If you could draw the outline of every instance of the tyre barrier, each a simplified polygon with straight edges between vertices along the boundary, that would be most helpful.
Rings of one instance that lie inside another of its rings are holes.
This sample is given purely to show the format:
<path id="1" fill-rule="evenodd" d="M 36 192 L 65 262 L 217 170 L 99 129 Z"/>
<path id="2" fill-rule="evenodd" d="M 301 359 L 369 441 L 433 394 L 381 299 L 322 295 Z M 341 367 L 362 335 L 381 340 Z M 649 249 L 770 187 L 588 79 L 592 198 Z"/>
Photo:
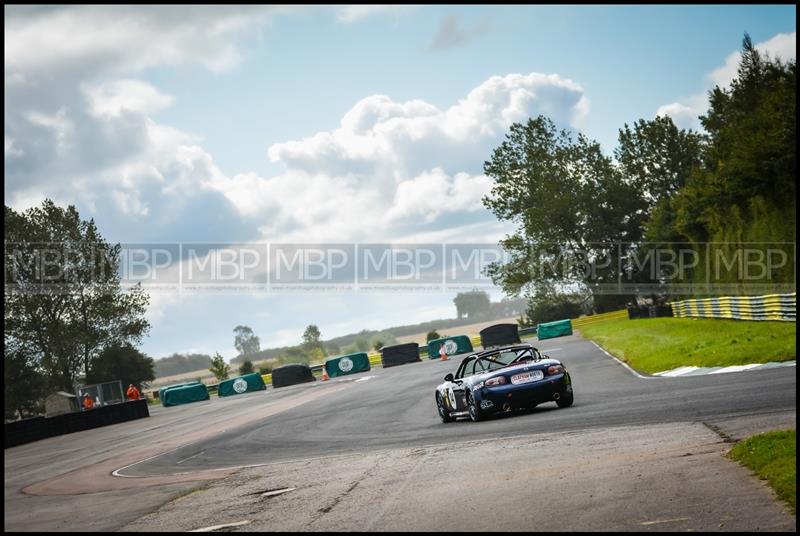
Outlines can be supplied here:
<path id="1" fill-rule="evenodd" d="M 164 407 L 168 407 L 202 401 L 209 400 L 210 396 L 206 385 L 198 383 L 177 387 L 171 388 L 164 391 L 161 402 Z"/>
<path id="2" fill-rule="evenodd" d="M 249 392 L 262 390 L 266 390 L 266 386 L 260 374 L 254 373 L 245 375 L 223 381 L 218 384 L 218 397 L 232 396 Z"/>
<path id="3" fill-rule="evenodd" d="M 329 377 L 334 377 L 357 373 L 371 370 L 370 360 L 366 352 L 360 352 L 336 357 L 326 360 L 324 367 L 327 372 Z"/>
<path id="4" fill-rule="evenodd" d="M 796 322 L 796 293 L 756 296 L 733 296 L 713 298 L 684 300 L 670 303 L 675 317 L 685 317 L 731 319 L 759 321 L 781 321 Z"/>
<path id="5" fill-rule="evenodd" d="M 637 306 L 628 306 L 627 309 L 628 318 L 631 319 L 644 318 L 673 317 L 673 312 L 672 307 L 669 303 L 665 305 Z"/>
<path id="6" fill-rule="evenodd" d="M 276 388 L 315 381 L 310 366 L 305 364 L 288 364 L 277 368 L 272 371 L 272 386 Z"/>
<path id="7" fill-rule="evenodd" d="M 489 347 L 520 343 L 521 341 L 517 324 L 496 324 L 480 331 L 480 335 L 481 345 L 484 349 Z"/>
<path id="8" fill-rule="evenodd" d="M 163 400 L 163 395 L 166 390 L 174 388 L 182 387 L 190 385 L 198 384 L 201 382 L 195 381 L 184 383 L 178 384 L 174 384 L 166 386 L 159 388 L 157 397 L 158 396 L 159 400 Z"/>
<path id="9" fill-rule="evenodd" d="M 4 424 L 4 445 L 8 448 L 47 438 L 124 422 L 141 418 L 149 417 L 148 403 L 146 399 L 123 402 L 89 410 L 64 414 L 52 417 L 38 417 Z"/>
<path id="10" fill-rule="evenodd" d="M 440 349 L 444 346 L 445 352 L 449 355 L 456 355 L 473 351 L 473 346 L 468 336 L 464 335 L 434 339 L 428 342 L 427 347 L 427 351 L 428 359 L 440 359 Z"/>
<path id="11" fill-rule="evenodd" d="M 384 368 L 415 362 L 420 362 L 419 343 L 407 343 L 405 344 L 395 345 L 381 348 L 381 363 Z"/>
<path id="12" fill-rule="evenodd" d="M 571 320 L 566 319 L 557 321 L 545 323 L 541 323 L 537 325 L 537 335 L 539 340 L 549 339 L 552 338 L 572 335 L 573 331 Z"/>

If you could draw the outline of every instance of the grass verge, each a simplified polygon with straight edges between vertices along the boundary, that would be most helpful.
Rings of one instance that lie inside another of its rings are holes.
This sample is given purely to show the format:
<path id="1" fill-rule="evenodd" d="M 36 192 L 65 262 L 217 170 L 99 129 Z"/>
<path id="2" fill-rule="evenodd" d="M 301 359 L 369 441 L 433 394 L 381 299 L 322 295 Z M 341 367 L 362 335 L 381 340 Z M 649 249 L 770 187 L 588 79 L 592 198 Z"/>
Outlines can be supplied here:
<path id="1" fill-rule="evenodd" d="M 737 444 L 729 453 L 729 457 L 741 463 L 751 469 L 762 479 L 766 480 L 779 498 L 788 504 L 793 514 L 796 513 L 796 430 L 782 430 L 753 436 Z"/>
<path id="2" fill-rule="evenodd" d="M 746 321 L 714 319 L 663 318 L 629 320 L 619 319 L 581 327 L 580 331 L 584 337 L 594 340 L 610 353 L 626 362 L 639 371 L 653 373 L 665 371 L 684 366 L 713 367 L 784 361 L 796 359 L 796 323 L 772 321 Z"/>

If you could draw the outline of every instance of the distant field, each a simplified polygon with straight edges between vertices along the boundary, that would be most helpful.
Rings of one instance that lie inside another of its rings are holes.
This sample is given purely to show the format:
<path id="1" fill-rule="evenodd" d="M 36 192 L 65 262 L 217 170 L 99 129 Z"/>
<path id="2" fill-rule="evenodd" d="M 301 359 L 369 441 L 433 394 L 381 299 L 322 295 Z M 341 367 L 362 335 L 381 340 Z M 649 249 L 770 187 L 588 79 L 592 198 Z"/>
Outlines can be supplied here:
<path id="1" fill-rule="evenodd" d="M 583 336 L 594 340 L 609 352 L 641 372 L 656 373 L 684 366 L 713 367 L 784 361 L 796 359 L 796 324 L 791 322 L 676 318 L 619 319 L 582 327 L 580 331 Z"/>
<path id="2" fill-rule="evenodd" d="M 151 388 L 157 388 L 166 385 L 201 378 L 206 384 L 213 384 L 217 382 L 214 376 L 206 369 L 202 369 L 197 371 L 187 372 L 159 378 L 152 382 Z M 463 334 L 468 335 L 476 335 L 484 328 L 495 324 L 504 323 L 510 323 L 517 324 L 517 316 L 492 320 L 450 328 L 437 330 L 441 334 L 450 336 Z M 427 332 L 423 332 L 397 338 L 398 343 L 418 342 L 421 346 L 426 344 L 426 340 Z M 258 370 L 259 365 L 271 361 L 269 360 L 253 362 L 255 370 Z M 238 368 L 239 363 L 231 367 L 232 376 Z"/>
<path id="3" fill-rule="evenodd" d="M 442 336 L 466 335 L 477 335 L 483 329 L 492 325 L 504 323 L 512 323 L 516 325 L 519 316 L 498 319 L 460 326 L 443 329 L 436 329 Z M 396 338 L 399 344 L 405 343 L 416 342 L 422 346 L 427 344 L 426 337 L 428 332 L 425 332 Z"/>

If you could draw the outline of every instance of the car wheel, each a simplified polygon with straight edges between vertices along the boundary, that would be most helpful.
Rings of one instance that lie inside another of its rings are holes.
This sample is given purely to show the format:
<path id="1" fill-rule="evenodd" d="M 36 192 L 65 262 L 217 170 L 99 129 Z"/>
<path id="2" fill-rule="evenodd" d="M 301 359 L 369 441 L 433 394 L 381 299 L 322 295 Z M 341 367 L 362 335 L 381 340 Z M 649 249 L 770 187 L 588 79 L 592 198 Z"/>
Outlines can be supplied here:
<path id="1" fill-rule="evenodd" d="M 482 417 L 480 409 L 469 391 L 467 391 L 466 397 L 466 401 L 468 408 L 470 419 L 474 422 L 482 421 Z"/>
<path id="2" fill-rule="evenodd" d="M 574 395 L 571 386 L 568 386 L 560 395 L 559 399 L 555 401 L 559 407 L 564 408 L 569 407 L 573 404 L 574 400 Z"/>
<path id="3" fill-rule="evenodd" d="M 440 393 L 436 393 L 436 398 L 437 406 L 440 417 L 444 423 L 448 423 L 453 421 L 454 419 L 450 414 L 449 410 L 446 407 Z"/>

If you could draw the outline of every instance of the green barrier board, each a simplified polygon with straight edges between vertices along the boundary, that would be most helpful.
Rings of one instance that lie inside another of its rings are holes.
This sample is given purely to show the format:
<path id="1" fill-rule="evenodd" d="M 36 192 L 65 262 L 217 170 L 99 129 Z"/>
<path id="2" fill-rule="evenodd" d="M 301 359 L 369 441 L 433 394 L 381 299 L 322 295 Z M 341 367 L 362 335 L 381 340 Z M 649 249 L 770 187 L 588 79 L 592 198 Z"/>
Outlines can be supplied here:
<path id="1" fill-rule="evenodd" d="M 571 320 L 568 319 L 564 320 L 538 324 L 537 329 L 538 339 L 540 340 L 571 335 L 573 333 Z"/>
<path id="2" fill-rule="evenodd" d="M 211 399 L 210 398 L 207 387 L 203 384 L 192 384 L 184 386 L 168 389 L 163 393 L 162 403 L 165 407 L 178 405 Z"/>
<path id="3" fill-rule="evenodd" d="M 473 346 L 468 336 L 464 335 L 436 339 L 429 341 L 427 346 L 429 359 L 438 359 L 441 357 L 439 352 L 443 345 L 446 352 L 449 356 L 473 351 Z"/>
<path id="4" fill-rule="evenodd" d="M 371 370 L 369 359 L 367 353 L 361 352 L 337 357 L 330 359 L 325 362 L 325 368 L 328 373 L 329 377 L 341 376 Z"/>
<path id="5" fill-rule="evenodd" d="M 265 390 L 266 386 L 260 374 L 256 373 L 252 373 L 246 375 L 226 380 L 219 383 L 218 391 L 219 397 L 230 396 L 260 390 Z"/>
<path id="6" fill-rule="evenodd" d="M 165 392 L 169 389 L 187 386 L 190 385 L 198 384 L 201 382 L 195 381 L 190 382 L 165 386 L 159 389 L 159 400 L 163 400 L 163 396 Z"/>

